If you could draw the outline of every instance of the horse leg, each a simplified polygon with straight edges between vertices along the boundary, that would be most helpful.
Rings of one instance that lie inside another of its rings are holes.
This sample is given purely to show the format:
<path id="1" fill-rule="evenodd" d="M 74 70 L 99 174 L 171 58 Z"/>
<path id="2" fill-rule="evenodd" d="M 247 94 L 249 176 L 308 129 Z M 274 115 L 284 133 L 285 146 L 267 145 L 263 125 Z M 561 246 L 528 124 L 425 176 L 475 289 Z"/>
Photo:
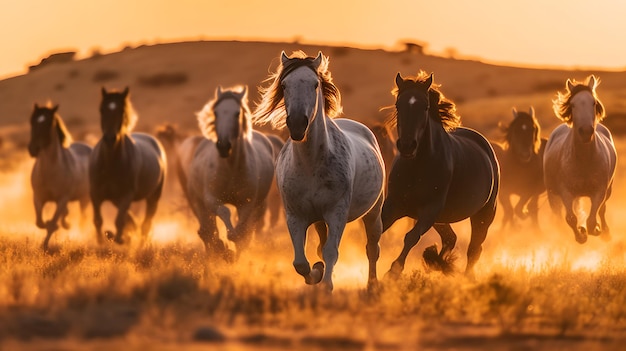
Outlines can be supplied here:
<path id="1" fill-rule="evenodd" d="M 234 233 L 234 227 L 231 220 L 231 212 L 229 208 L 227 206 L 223 205 L 219 205 L 216 210 L 216 215 L 221 219 L 225 226 L 227 231 L 227 237 L 231 237 Z"/>
<path id="2" fill-rule="evenodd" d="M 98 244 L 101 244 L 103 241 L 102 229 L 103 221 L 101 210 L 102 200 L 98 197 L 91 194 L 91 198 L 93 210 L 93 220 L 96 231 Z"/>
<path id="3" fill-rule="evenodd" d="M 45 204 L 41 197 L 36 194 L 35 194 L 33 199 L 36 217 L 36 226 L 41 229 L 45 229 L 46 227 L 45 223 L 43 220 L 42 213 L 44 205 Z"/>
<path id="4" fill-rule="evenodd" d="M 511 202 L 510 195 L 509 193 L 502 193 L 502 191 L 499 195 L 499 200 L 502 206 L 503 211 L 503 215 L 501 227 L 502 230 L 506 229 L 507 225 L 514 227 L 514 214 L 515 212 Z"/>
<path id="5" fill-rule="evenodd" d="M 319 238 L 319 243 L 317 249 L 318 258 L 323 259 L 323 253 L 322 255 L 324 245 L 326 244 L 328 236 L 328 229 L 326 223 L 323 221 L 319 221 L 314 223 L 314 225 L 315 229 L 318 234 Z"/>
<path id="6" fill-rule="evenodd" d="M 450 274 L 454 272 L 454 268 L 453 264 L 455 259 L 454 255 L 452 254 L 452 250 L 455 246 L 457 240 L 457 236 L 449 223 L 435 223 L 433 226 L 440 236 L 442 243 L 442 248 L 438 255 L 436 249 L 436 244 L 426 249 L 423 254 L 424 260 L 427 264 L 430 267 L 437 270 L 441 270 L 445 274 Z"/>
<path id="7" fill-rule="evenodd" d="M 520 219 L 525 220 L 529 215 L 529 211 L 526 207 L 527 203 L 529 202 L 530 198 L 531 197 L 529 193 L 522 193 L 524 194 L 520 194 L 520 197 L 518 202 L 516 205 L 515 209 L 515 213 Z"/>
<path id="8" fill-rule="evenodd" d="M 338 260 L 338 249 L 347 221 L 347 205 L 346 210 L 342 211 L 336 209 L 324 216 L 328 227 L 328 237 L 322 250 L 323 262 L 317 262 L 314 267 L 325 264 L 324 275 L 323 273 L 322 281 L 327 289 L 332 292 L 333 288 L 332 275 L 335 266 Z"/>
<path id="9" fill-rule="evenodd" d="M 367 237 L 366 252 L 369 264 L 368 275 L 368 290 L 371 291 L 377 287 L 377 281 L 378 283 L 376 266 L 380 253 L 380 248 L 379 243 L 383 227 L 381 217 L 382 205 L 384 200 L 382 194 L 375 205 L 368 213 L 364 215 L 362 219 L 365 229 Z"/>
<path id="10" fill-rule="evenodd" d="M 256 221 L 261 220 L 259 213 L 254 203 L 250 202 L 238 207 L 237 210 L 239 218 L 236 226 L 234 229 L 233 235 L 228 236 L 228 239 L 234 242 L 237 248 L 237 253 L 240 254 L 242 250 L 246 249 L 249 245 L 251 241 L 253 228 L 256 224 Z M 263 215 L 264 211 L 260 214 Z"/>
<path id="11" fill-rule="evenodd" d="M 426 208 L 420 208 L 418 211 L 417 221 L 411 230 L 405 234 L 403 249 L 391 266 L 390 269 L 385 276 L 397 280 L 404 269 L 406 258 L 411 249 L 417 244 L 423 234 L 434 225 L 436 217 L 442 207 L 443 206 L 432 205 Z M 384 217 L 383 220 L 383 231 L 385 227 Z M 383 206 L 383 214 L 385 210 L 385 206 Z"/>
<path id="12" fill-rule="evenodd" d="M 156 191 L 152 194 L 146 200 L 146 206 L 145 215 L 141 230 L 142 232 L 142 244 L 146 241 L 152 228 L 152 221 L 158 207 L 158 203 L 161 196 L 163 186 L 163 182 L 161 182 Z"/>
<path id="13" fill-rule="evenodd" d="M 306 231 L 309 225 L 306 221 L 286 211 L 286 217 L 287 225 L 294 250 L 294 258 L 293 265 L 297 273 L 305 278 L 305 283 L 310 285 L 319 283 L 321 281 L 323 273 L 323 264 L 316 263 L 312 271 L 305 254 Z"/>
<path id="14" fill-rule="evenodd" d="M 406 215 L 399 209 L 395 205 L 397 202 L 389 195 L 384 201 L 381 212 L 382 229 L 382 233 L 386 232 L 395 222 Z"/>
<path id="15" fill-rule="evenodd" d="M 532 225 L 533 227 L 536 231 L 540 231 L 539 223 L 538 218 L 538 202 L 539 196 L 537 195 L 533 195 L 530 199 L 528 203 L 528 215 L 530 216 Z"/>
<path id="16" fill-rule="evenodd" d="M 80 212 L 80 217 L 79 226 L 84 229 L 85 224 L 85 220 L 88 206 L 90 201 L 88 197 L 84 197 L 79 200 Z"/>
<path id="17" fill-rule="evenodd" d="M 68 199 L 65 198 L 58 201 L 57 200 L 55 212 L 53 216 L 50 220 L 45 223 L 47 233 L 42 245 L 43 250 L 47 252 L 48 248 L 49 241 L 53 233 L 57 231 L 59 227 L 58 223 L 63 217 L 67 215 L 68 211 L 67 207 Z"/>
<path id="18" fill-rule="evenodd" d="M 486 238 L 488 230 L 495 217 L 496 209 L 496 205 L 495 201 L 489 201 L 483 208 L 474 215 L 470 217 L 471 227 L 471 237 L 467 252 L 467 264 L 465 272 L 465 275 L 469 277 L 473 277 L 474 273 L 473 269 L 481 255 L 482 251 L 482 245 Z"/>
<path id="19" fill-rule="evenodd" d="M 117 203 L 117 207 L 118 211 L 116 216 L 115 221 L 116 232 L 113 238 L 114 242 L 118 244 L 123 244 L 123 236 L 125 227 L 128 221 L 130 207 L 132 202 L 132 195 L 128 195 Z"/>
<path id="20" fill-rule="evenodd" d="M 585 227 L 578 227 L 578 219 L 573 210 L 574 196 L 566 191 L 562 191 L 561 196 L 562 202 L 565 207 L 566 214 L 565 218 L 567 223 L 573 231 L 575 236 L 576 241 L 581 244 L 585 243 L 587 240 L 587 233 Z"/>
<path id="21" fill-rule="evenodd" d="M 599 192 L 591 196 L 591 205 L 590 209 L 589 214 L 586 221 L 587 229 L 589 235 L 599 236 L 604 230 L 604 227 L 599 227 L 601 226 L 597 223 L 597 219 L 598 213 L 600 208 L 603 208 L 603 212 L 602 216 L 604 217 L 606 209 L 605 202 L 607 191 L 603 192 Z M 601 220 L 601 223 L 606 221 L 605 220 Z"/>

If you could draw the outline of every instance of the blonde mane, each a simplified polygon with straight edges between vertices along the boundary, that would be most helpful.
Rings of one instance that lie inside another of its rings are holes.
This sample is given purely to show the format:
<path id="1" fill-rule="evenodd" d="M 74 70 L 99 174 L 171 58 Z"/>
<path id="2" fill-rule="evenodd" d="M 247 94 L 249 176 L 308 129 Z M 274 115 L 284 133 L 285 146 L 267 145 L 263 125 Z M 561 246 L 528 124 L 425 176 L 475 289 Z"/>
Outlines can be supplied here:
<path id="1" fill-rule="evenodd" d="M 302 51 L 296 51 L 289 57 L 290 63 L 284 68 L 282 61 L 275 73 L 271 74 L 264 82 L 272 82 L 268 87 L 260 87 L 261 99 L 257 106 L 252 118 L 254 123 L 262 125 L 269 123 L 276 129 L 283 129 L 286 125 L 286 112 L 284 104 L 284 93 L 281 87 L 281 79 L 295 67 L 306 65 L 310 66 L 315 58 L 309 57 Z M 321 87 L 324 98 L 324 110 L 326 115 L 331 118 L 337 117 L 342 114 L 341 95 L 338 89 L 332 80 L 331 72 L 328 70 L 329 60 L 328 56 L 322 55 L 322 60 L 316 72 L 321 82 Z"/>
<path id="2" fill-rule="evenodd" d="M 127 133 L 129 133 L 133 131 L 136 125 L 138 120 L 138 116 L 133 106 L 129 97 L 126 97 L 124 107 L 124 113 L 123 124 Z"/>
<path id="3" fill-rule="evenodd" d="M 227 88 L 222 92 L 221 96 L 218 97 L 218 90 L 216 89 L 214 98 L 205 104 L 201 111 L 197 112 L 196 115 L 199 127 L 204 137 L 215 142 L 217 141 L 217 136 L 215 126 L 215 121 L 216 117 L 214 113 L 214 108 L 216 104 L 228 98 L 235 99 L 239 104 L 243 112 L 241 118 L 243 118 L 241 134 L 244 139 L 251 140 L 252 136 L 252 125 L 251 116 L 252 114 L 249 108 L 247 90 L 243 85 L 238 85 L 233 87 Z M 244 90 L 245 93 L 241 99 L 239 97 Z"/>

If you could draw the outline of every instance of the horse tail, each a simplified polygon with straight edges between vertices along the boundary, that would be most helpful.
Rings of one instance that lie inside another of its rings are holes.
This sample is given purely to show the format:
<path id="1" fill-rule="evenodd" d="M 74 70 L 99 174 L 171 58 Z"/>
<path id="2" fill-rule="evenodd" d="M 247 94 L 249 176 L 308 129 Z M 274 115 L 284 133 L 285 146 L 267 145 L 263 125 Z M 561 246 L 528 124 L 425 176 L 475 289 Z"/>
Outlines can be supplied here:
<path id="1" fill-rule="evenodd" d="M 437 250 L 437 246 L 435 244 L 428 247 L 424 250 L 423 255 L 424 262 L 427 267 L 433 270 L 441 271 L 444 275 L 451 275 L 455 273 L 454 266 L 455 261 L 457 260 L 457 256 L 454 252 L 450 251 L 443 255 L 438 254 Z"/>

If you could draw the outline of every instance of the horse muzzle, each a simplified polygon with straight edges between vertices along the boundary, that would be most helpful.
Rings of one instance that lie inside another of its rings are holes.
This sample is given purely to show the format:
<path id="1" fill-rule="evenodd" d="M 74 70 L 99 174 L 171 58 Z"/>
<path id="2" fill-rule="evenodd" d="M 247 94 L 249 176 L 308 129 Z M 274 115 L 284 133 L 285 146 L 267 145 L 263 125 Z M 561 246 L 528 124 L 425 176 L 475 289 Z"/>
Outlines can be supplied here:
<path id="1" fill-rule="evenodd" d="M 417 142 L 414 138 L 407 142 L 405 139 L 398 139 L 396 143 L 396 146 L 399 152 L 401 157 L 408 158 L 413 158 L 416 156 L 417 150 Z"/>
<path id="2" fill-rule="evenodd" d="M 40 150 L 40 148 L 38 145 L 31 143 L 29 143 L 28 148 L 29 153 L 31 157 L 37 157 L 38 154 Z"/>
<path id="3" fill-rule="evenodd" d="M 295 141 L 301 141 L 305 138 L 308 126 L 308 119 L 305 115 L 299 118 L 295 118 L 288 116 L 286 121 L 287 126 L 289 130 L 291 139 Z"/>
<path id="4" fill-rule="evenodd" d="M 229 157 L 231 150 L 231 146 L 230 142 L 226 142 L 218 140 L 216 144 L 216 147 L 220 156 L 220 157 L 225 158 Z"/>

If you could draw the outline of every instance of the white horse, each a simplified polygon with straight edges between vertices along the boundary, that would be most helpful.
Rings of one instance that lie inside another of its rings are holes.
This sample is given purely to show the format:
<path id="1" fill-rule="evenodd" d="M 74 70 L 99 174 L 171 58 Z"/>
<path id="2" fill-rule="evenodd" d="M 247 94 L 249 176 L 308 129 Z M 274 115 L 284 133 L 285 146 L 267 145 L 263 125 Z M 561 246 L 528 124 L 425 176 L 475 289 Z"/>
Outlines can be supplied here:
<path id="1" fill-rule="evenodd" d="M 271 123 L 276 128 L 288 127 L 290 135 L 277 160 L 276 171 L 277 182 L 285 208 L 287 223 L 295 253 L 294 266 L 296 271 L 305 278 L 306 284 L 316 284 L 323 280 L 329 290 L 333 288 L 332 277 L 333 269 L 338 259 L 338 248 L 346 223 L 361 218 L 365 225 L 367 236 L 366 250 L 369 262 L 368 288 L 376 282 L 376 263 L 379 256 L 379 241 L 382 230 L 380 215 L 383 200 L 384 168 L 382 157 L 375 136 L 364 124 L 348 119 L 330 119 L 341 112 L 340 93 L 333 83 L 328 67 L 328 58 L 319 53 L 315 58 L 306 56 L 303 52 L 297 52 L 290 58 L 282 52 L 280 65 L 277 72 L 267 80 L 274 80 L 270 86 L 262 91 L 262 98 L 254 117 L 256 123 Z M 320 238 L 318 253 L 326 264 L 318 262 L 311 268 L 305 254 L 306 231 L 313 223 Z"/>
<path id="2" fill-rule="evenodd" d="M 215 98 L 207 103 L 198 115 L 198 119 L 204 138 L 199 139 L 191 139 L 188 145 L 181 145 L 183 149 L 180 162 L 188 171 L 186 179 L 186 196 L 200 224 L 198 234 L 203 241 L 207 250 L 219 254 L 228 261 L 233 260 L 233 254 L 219 238 L 216 223 L 216 215 L 222 218 L 227 217 L 225 204 L 231 204 L 237 209 L 238 219 L 236 226 L 229 231 L 228 238 L 236 244 L 238 254 L 249 244 L 253 231 L 262 229 L 264 216 L 267 205 L 266 200 L 274 175 L 274 160 L 272 143 L 265 135 L 252 129 L 247 99 L 247 87 L 239 87 L 223 91 L 218 86 Z M 185 148 L 194 152 L 184 152 Z"/>
<path id="3" fill-rule="evenodd" d="M 566 93 L 559 92 L 557 98 L 553 103 L 553 108 L 557 116 L 565 122 L 552 132 L 547 143 L 544 155 L 544 178 L 551 206 L 556 214 L 560 213 L 561 205 L 558 200 L 559 197 L 566 210 L 566 221 L 574 232 L 576 241 L 582 244 L 586 242 L 588 234 L 609 236 L 609 229 L 605 219 L 606 201 L 610 196 L 615 172 L 617 155 L 611 134 L 605 126 L 599 123 L 605 116 L 604 108 L 595 91 L 599 81 L 592 75 L 587 78 L 585 83 L 566 81 Z M 578 226 L 578 221 L 573 208 L 574 200 L 581 197 L 590 197 L 591 206 L 585 226 Z M 601 224 L 596 223 L 599 212 Z"/>

